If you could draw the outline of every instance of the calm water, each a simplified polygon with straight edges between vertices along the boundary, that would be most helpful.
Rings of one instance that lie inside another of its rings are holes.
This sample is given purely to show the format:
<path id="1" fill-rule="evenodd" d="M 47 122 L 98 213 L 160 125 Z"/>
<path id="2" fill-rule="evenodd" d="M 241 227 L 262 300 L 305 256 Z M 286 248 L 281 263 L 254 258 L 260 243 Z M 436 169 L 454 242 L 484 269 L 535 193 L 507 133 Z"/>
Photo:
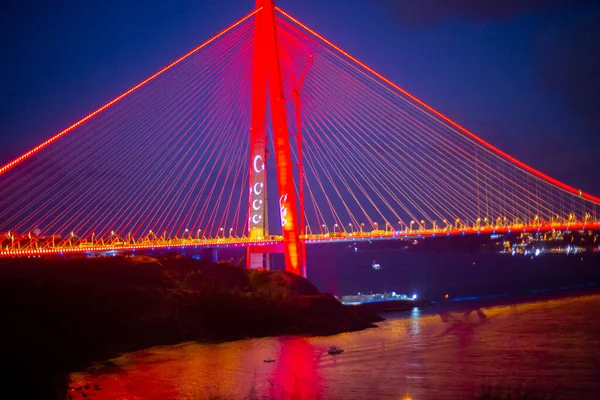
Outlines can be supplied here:
<path id="1" fill-rule="evenodd" d="M 441 308 L 420 311 L 416 309 L 409 313 L 392 315 L 376 329 L 327 337 L 308 338 L 284 337 L 245 340 L 214 345 L 192 343 L 154 348 L 126 355 L 115 360 L 115 366 L 102 368 L 94 372 L 73 373 L 71 387 L 89 384 L 88 397 L 108 399 L 246 399 L 250 398 L 299 399 L 470 399 L 481 384 L 527 385 L 550 391 L 559 387 L 559 399 L 600 399 L 600 294 L 585 296 L 479 309 L 475 309 L 466 317 L 465 309 Z M 345 349 L 344 353 L 337 356 L 328 355 L 326 351 L 333 344 Z M 274 363 L 262 362 L 269 357 L 276 359 Z"/>

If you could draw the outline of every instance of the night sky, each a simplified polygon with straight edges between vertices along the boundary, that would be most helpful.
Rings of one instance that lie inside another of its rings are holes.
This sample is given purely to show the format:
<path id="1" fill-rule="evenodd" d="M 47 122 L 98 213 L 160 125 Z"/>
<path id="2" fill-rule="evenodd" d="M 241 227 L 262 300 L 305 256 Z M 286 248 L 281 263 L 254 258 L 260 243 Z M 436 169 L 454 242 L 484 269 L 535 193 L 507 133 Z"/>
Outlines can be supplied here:
<path id="1" fill-rule="evenodd" d="M 600 149 L 600 1 L 472 0 L 301 0 L 279 0 L 277 5 L 420 98 L 496 146 L 547 174 L 596 195 L 600 195 L 599 163 Z M 0 14 L 0 30 L 2 47 L 0 111 L 0 164 L 4 164 L 102 105 L 172 61 L 253 9 L 253 0 L 126 1 L 69 1 L 42 2 L 8 0 Z"/>

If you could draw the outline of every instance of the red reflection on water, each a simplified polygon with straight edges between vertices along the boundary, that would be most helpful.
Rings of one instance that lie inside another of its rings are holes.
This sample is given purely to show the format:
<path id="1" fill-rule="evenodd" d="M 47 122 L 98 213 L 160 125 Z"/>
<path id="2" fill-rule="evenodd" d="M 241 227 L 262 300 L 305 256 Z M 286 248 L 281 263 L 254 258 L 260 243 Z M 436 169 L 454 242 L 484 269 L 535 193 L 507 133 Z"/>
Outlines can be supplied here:
<path id="1" fill-rule="evenodd" d="M 314 346 L 308 342 L 306 338 L 280 338 L 281 344 L 279 358 L 271 382 L 270 395 L 275 398 L 283 398 L 281 397 L 292 395 L 294 399 L 312 399 L 319 398 L 322 394 L 322 379 L 319 374 L 318 369 Z"/>
<path id="2" fill-rule="evenodd" d="M 116 399 L 155 400 L 177 398 L 181 393 L 172 382 L 164 379 L 162 370 L 159 365 L 149 364 L 140 364 L 131 370 L 119 369 L 113 373 L 87 376 L 87 374 L 76 378 L 70 382 L 67 394 L 67 400 L 87 398 L 100 400 L 105 399 L 109 400 Z"/>

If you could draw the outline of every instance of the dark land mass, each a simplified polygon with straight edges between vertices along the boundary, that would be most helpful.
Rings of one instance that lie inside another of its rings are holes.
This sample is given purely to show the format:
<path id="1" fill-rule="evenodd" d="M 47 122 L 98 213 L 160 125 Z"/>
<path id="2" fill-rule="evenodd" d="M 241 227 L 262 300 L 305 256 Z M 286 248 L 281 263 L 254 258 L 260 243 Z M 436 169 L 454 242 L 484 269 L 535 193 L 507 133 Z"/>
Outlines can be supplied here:
<path id="1" fill-rule="evenodd" d="M 65 398 L 68 375 L 72 371 L 84 369 L 94 362 L 110 359 L 120 354 L 154 346 L 190 341 L 220 341 L 274 335 L 327 335 L 368 328 L 382 319 L 374 314 L 343 305 L 330 295 L 321 293 L 306 279 L 281 271 L 249 271 L 229 263 L 215 264 L 168 254 L 157 259 L 146 257 L 123 257 L 64 259 L 16 259 L 0 261 L 0 307 L 2 318 L 1 338 L 3 368 L 1 394 L 12 399 Z"/>

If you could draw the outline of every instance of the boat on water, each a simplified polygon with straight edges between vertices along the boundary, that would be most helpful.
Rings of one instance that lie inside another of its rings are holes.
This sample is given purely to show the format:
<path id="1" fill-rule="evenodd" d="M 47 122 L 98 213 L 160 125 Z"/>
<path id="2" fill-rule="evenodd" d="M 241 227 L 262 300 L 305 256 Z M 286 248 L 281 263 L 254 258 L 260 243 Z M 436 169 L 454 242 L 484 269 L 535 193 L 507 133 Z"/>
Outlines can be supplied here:
<path id="1" fill-rule="evenodd" d="M 274 360 L 276 359 L 268 358 L 263 361 L 266 363 L 272 363 L 276 361 Z"/>
<path id="2" fill-rule="evenodd" d="M 386 293 L 380 293 L 362 294 L 341 296 L 340 301 L 346 306 L 355 306 L 362 310 L 375 313 L 380 312 L 404 311 L 409 310 L 415 307 L 424 307 L 433 304 L 430 301 L 418 299 L 417 293 L 411 296 L 394 292 Z"/>
<path id="3" fill-rule="evenodd" d="M 344 352 L 344 350 L 335 346 L 332 346 L 328 349 L 328 353 L 331 355 L 335 355 L 340 354 Z"/>
<path id="4" fill-rule="evenodd" d="M 381 269 L 381 265 L 374 260 L 372 264 L 372 268 L 375 270 L 377 270 Z"/>

